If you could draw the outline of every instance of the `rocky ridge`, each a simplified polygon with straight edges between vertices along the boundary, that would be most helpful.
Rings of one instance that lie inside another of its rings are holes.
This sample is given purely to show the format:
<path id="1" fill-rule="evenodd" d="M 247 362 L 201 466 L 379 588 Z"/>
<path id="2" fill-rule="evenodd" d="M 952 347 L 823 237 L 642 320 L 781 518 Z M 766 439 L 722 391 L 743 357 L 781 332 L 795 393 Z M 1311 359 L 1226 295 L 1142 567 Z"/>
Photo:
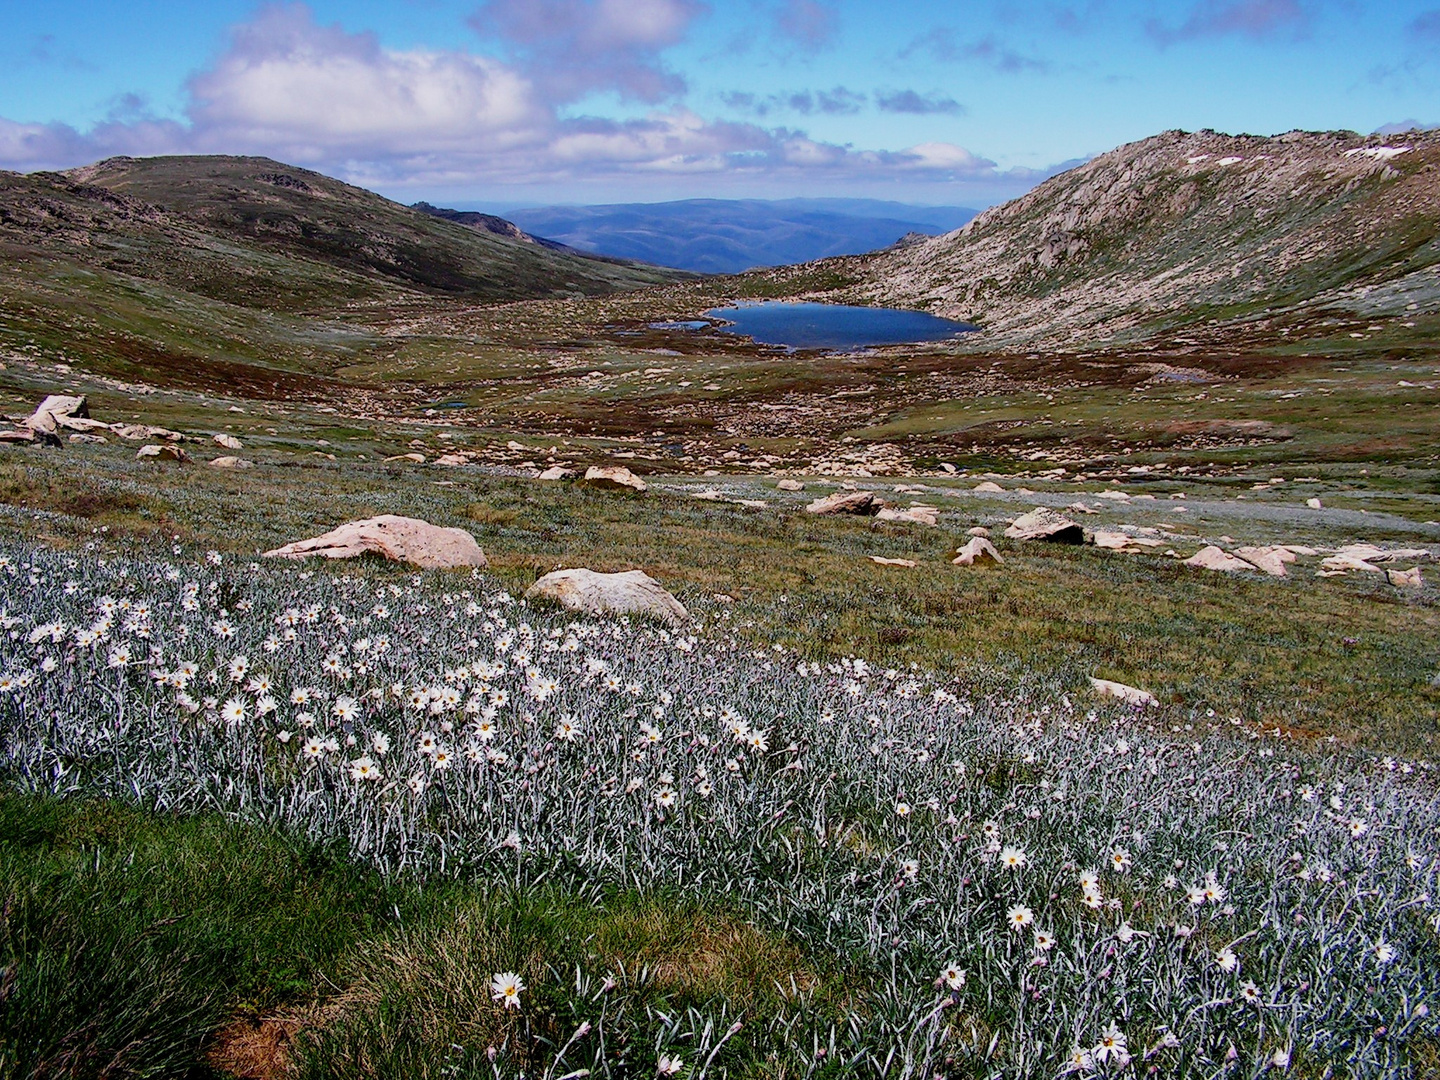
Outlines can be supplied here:
<path id="1" fill-rule="evenodd" d="M 831 266 L 844 282 L 824 297 L 920 309 L 981 324 L 972 346 L 1135 342 L 1189 327 L 1238 322 L 1259 324 L 1278 340 L 1304 321 L 1333 315 L 1367 318 L 1431 312 L 1440 304 L 1440 132 L 1416 132 L 1384 138 L 1340 132 L 1292 132 L 1272 138 L 1172 131 L 1117 148 L 1044 183 L 1022 197 L 988 210 L 958 231 L 870 256 L 801 268 L 813 278 L 817 266 Z"/>

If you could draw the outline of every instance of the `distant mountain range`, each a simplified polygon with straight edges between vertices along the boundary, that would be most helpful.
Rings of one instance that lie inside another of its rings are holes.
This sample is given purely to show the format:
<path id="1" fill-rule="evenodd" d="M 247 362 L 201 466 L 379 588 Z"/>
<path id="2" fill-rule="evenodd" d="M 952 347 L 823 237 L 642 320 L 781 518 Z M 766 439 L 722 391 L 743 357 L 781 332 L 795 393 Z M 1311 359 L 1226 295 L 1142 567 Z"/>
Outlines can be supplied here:
<path id="1" fill-rule="evenodd" d="M 701 199 L 672 202 L 526 208 L 505 215 L 527 234 L 551 240 L 580 251 L 703 273 L 736 273 L 757 267 L 776 266 L 888 248 L 909 234 L 936 235 L 959 228 L 974 217 L 977 211 L 961 207 L 936 207 L 860 199 L 717 200 Z"/>

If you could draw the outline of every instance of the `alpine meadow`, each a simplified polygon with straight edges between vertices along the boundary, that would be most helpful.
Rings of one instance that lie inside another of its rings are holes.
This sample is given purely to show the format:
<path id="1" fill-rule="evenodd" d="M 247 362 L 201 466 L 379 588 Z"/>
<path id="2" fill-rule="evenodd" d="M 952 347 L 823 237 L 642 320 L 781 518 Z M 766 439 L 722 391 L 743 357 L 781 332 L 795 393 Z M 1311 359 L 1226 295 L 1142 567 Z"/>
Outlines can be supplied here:
<path id="1" fill-rule="evenodd" d="M 1247 0 L 974 6 L 807 0 L 732 6 L 676 0 L 436 0 L 432 3 L 157 5 L 129 16 L 80 0 L 13 15 L 0 103 L 0 1080 L 649 1080 L 1423 1079 L 1440 1075 L 1440 134 L 1440 9 Z"/>

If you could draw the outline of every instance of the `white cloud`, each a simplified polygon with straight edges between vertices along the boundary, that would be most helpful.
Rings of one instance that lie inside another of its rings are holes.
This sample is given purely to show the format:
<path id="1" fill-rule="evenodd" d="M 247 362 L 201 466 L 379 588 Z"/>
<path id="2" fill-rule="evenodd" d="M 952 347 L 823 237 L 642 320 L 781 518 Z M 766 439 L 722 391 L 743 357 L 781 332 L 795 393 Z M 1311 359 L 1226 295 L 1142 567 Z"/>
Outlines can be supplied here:
<path id="1" fill-rule="evenodd" d="M 680 106 L 659 107 L 640 119 L 561 116 L 559 101 L 519 63 L 465 51 L 389 50 L 372 35 L 317 25 L 303 6 L 268 7 L 232 33 L 228 47 L 209 68 L 190 78 L 186 123 L 146 119 L 107 122 L 83 134 L 63 125 L 18 124 L 0 119 L 0 166 L 24 169 L 76 166 L 111 154 L 236 153 L 267 155 L 389 190 L 569 184 L 577 191 L 600 184 L 651 183 L 668 176 L 708 177 L 716 188 L 742 179 L 838 185 L 894 179 L 1023 187 L 1031 174 L 998 171 L 995 164 L 951 143 L 928 142 L 903 150 L 860 150 L 814 139 L 801 130 L 708 119 Z M 582 31 L 591 38 L 652 45 L 674 40 L 697 8 L 686 0 L 540 0 L 541 5 L 582 7 L 592 18 Z"/>

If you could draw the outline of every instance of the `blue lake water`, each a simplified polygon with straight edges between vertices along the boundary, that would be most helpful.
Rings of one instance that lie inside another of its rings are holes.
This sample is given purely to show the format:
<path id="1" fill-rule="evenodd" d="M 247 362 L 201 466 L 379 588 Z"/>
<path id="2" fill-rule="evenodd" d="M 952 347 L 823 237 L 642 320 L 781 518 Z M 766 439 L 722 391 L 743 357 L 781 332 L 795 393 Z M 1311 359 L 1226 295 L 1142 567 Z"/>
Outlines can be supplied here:
<path id="1" fill-rule="evenodd" d="M 706 315 L 729 323 L 717 328 L 724 332 L 748 336 L 761 343 L 804 349 L 850 350 L 878 346 L 950 340 L 978 329 L 972 325 L 920 312 L 881 308 L 811 303 L 759 302 L 709 310 Z"/>

